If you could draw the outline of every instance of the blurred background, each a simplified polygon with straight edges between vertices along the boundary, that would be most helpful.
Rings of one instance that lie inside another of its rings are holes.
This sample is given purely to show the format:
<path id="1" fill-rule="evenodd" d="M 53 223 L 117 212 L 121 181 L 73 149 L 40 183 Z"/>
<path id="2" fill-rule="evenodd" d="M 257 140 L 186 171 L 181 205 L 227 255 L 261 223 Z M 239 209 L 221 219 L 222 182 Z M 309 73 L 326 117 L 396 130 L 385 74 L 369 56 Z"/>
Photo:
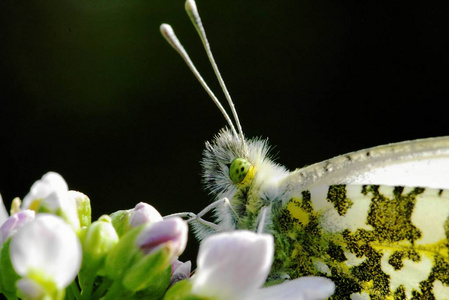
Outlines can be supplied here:
<path id="1" fill-rule="evenodd" d="M 200 211 L 212 198 L 202 189 L 200 160 L 204 142 L 212 138 L 226 122 L 177 54 L 159 34 L 159 25 L 164 22 L 170 23 L 206 80 L 219 97 L 223 98 L 196 33 L 184 11 L 184 0 L 47 0 L 2 0 L 0 4 L 0 70 L 1 74 L 0 139 L 0 191 L 7 206 L 15 196 L 24 197 L 32 184 L 48 171 L 60 172 L 72 189 L 82 191 L 91 198 L 94 220 L 103 214 L 134 207 L 140 200 L 152 204 L 163 214 L 185 211 Z M 268 137 L 279 162 L 291 170 L 347 152 L 391 142 L 449 134 L 447 69 L 449 65 L 447 41 L 448 21 L 443 1 L 420 2 L 404 4 L 391 1 L 316 1 L 307 0 L 206 1 L 199 0 L 197 4 L 206 27 L 215 57 L 236 104 L 246 136 Z M 189 250 L 182 260 L 195 259 L 195 241 L 190 239 Z"/>

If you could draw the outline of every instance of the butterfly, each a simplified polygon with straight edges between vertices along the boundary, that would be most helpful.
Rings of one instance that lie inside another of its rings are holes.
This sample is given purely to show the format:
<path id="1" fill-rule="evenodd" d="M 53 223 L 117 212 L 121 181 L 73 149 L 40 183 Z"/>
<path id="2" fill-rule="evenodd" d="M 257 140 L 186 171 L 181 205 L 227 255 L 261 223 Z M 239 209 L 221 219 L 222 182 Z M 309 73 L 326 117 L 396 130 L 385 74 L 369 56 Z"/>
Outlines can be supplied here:
<path id="1" fill-rule="evenodd" d="M 230 106 L 236 126 L 192 63 L 187 53 L 168 24 L 161 24 L 161 33 L 186 62 L 224 116 L 229 126 L 221 130 L 212 141 L 206 143 L 202 162 L 204 183 L 216 200 L 197 215 L 187 213 L 199 240 L 216 232 L 243 229 L 272 233 L 275 238 L 275 257 L 268 284 L 292 278 L 311 275 L 329 277 L 337 285 L 332 299 L 449 299 L 449 137 L 430 138 L 380 146 L 342 155 L 325 161 L 292 171 L 274 162 L 270 155 L 270 147 L 267 141 L 259 138 L 249 139 L 244 136 L 236 111 L 213 57 L 195 2 L 186 0 L 186 10 L 201 38 L 207 54 Z M 205 221 L 204 215 L 212 211 L 215 218 L 214 222 Z"/>

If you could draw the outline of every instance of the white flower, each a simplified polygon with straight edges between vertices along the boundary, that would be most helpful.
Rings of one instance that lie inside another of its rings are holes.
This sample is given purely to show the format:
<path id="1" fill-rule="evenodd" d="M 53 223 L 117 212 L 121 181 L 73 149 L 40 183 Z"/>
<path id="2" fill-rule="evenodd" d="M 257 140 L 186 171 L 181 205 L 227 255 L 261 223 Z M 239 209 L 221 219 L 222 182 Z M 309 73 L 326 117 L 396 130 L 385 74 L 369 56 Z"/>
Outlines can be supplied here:
<path id="1" fill-rule="evenodd" d="M 205 239 L 200 246 L 197 264 L 198 268 L 192 280 L 192 293 L 201 297 L 207 297 L 215 299 L 299 299 L 303 300 L 322 299 L 329 297 L 333 293 L 334 284 L 326 278 L 312 277 L 305 277 L 266 288 L 261 288 L 269 273 L 273 259 L 274 251 L 274 244 L 273 237 L 268 234 L 258 234 L 248 231 L 241 230 L 231 232 L 215 234 Z"/>
<path id="2" fill-rule="evenodd" d="M 266 234 L 259 235 L 249 231 L 232 231 L 234 232 L 216 234 L 207 238 L 201 243 L 198 256 L 197 266 L 197 270 L 193 278 L 192 293 L 206 297 L 221 299 L 243 299 L 258 288 L 262 286 L 266 279 L 269 273 L 273 258 L 274 251 L 273 242 L 273 236 Z"/>
<path id="3" fill-rule="evenodd" d="M 60 218 L 50 214 L 37 214 L 35 219 L 22 227 L 11 239 L 10 250 L 12 263 L 15 270 L 19 275 L 23 277 L 18 287 L 23 287 L 27 289 L 21 292 L 29 295 L 36 293 L 40 294 L 39 289 L 32 291 L 28 290 L 34 286 L 40 286 L 40 289 L 48 287 L 50 281 L 57 290 L 62 290 L 74 280 L 80 268 L 82 255 L 81 246 L 77 236 L 71 227 Z"/>
<path id="4" fill-rule="evenodd" d="M 62 217 L 77 230 L 80 226 L 76 202 L 76 199 L 69 193 L 67 184 L 61 175 L 55 172 L 48 172 L 39 180 L 34 183 L 31 188 L 29 193 L 24 197 L 23 202 L 22 209 L 31 209 L 37 211 L 43 211 L 58 215 Z"/>
<path id="5" fill-rule="evenodd" d="M 4 223 L 9 216 L 2 199 L 1 194 L 0 195 L 0 226 Z"/>
<path id="6" fill-rule="evenodd" d="M 63 193 L 68 191 L 68 187 L 67 184 L 60 174 L 53 172 L 49 172 L 44 174 L 42 178 L 34 183 L 30 189 L 30 192 L 24 197 L 23 202 L 23 207 L 33 209 L 33 205 L 39 205 L 39 203 L 35 203 L 35 201 L 40 201 L 48 197 L 54 193 Z"/>

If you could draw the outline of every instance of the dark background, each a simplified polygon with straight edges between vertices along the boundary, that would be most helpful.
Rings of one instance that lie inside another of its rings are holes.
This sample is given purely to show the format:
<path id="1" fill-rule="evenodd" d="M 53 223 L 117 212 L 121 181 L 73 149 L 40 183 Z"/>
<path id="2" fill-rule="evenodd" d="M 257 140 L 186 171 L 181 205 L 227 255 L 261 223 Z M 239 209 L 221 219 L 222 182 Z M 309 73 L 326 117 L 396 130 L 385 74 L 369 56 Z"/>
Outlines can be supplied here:
<path id="1" fill-rule="evenodd" d="M 204 143 L 225 125 L 224 119 L 178 56 L 159 34 L 159 24 L 164 22 L 170 23 L 213 90 L 223 99 L 199 40 L 184 11 L 182 0 L 116 0 L 73 0 L 31 1 L 5 0 L 0 3 L 1 62 L 0 151 L 0 191 L 7 206 L 15 196 L 26 196 L 32 183 L 49 170 L 60 172 L 72 189 L 84 192 L 91 198 L 94 218 L 106 213 L 131 208 L 140 201 L 151 203 L 163 214 L 185 211 L 198 211 L 209 203 L 211 198 L 201 187 L 199 162 Z M 322 1 L 310 0 L 200 1 L 198 5 L 218 64 L 236 103 L 246 136 L 268 136 L 281 163 L 292 169 L 323 160 L 343 153 L 390 142 L 449 134 L 447 101 L 448 35 L 447 11 L 442 1 L 417 2 L 404 4 L 391 1 Z M 182 259 L 195 258 L 194 250 L 184 255 Z"/>

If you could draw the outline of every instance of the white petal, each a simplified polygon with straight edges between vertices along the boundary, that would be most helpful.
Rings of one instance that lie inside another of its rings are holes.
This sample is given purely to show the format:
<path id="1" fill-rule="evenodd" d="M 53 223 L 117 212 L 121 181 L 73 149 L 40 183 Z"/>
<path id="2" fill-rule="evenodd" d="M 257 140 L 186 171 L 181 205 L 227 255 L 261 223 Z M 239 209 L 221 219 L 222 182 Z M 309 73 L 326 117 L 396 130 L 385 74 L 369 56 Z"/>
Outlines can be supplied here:
<path id="1" fill-rule="evenodd" d="M 281 300 L 283 299 L 312 300 L 326 299 L 333 294 L 335 287 L 334 283 L 329 279 L 322 277 L 302 277 L 297 279 L 280 284 L 260 289 L 255 293 L 252 294 L 248 299 L 260 300 L 277 299 Z"/>
<path id="2" fill-rule="evenodd" d="M 63 191 L 65 192 L 61 192 L 60 199 L 59 198 L 60 203 L 60 207 L 67 222 L 73 226 L 75 230 L 78 230 L 80 226 L 77 203 L 76 202 L 76 198 L 78 195 L 73 193 L 70 191 Z"/>
<path id="3" fill-rule="evenodd" d="M 35 212 L 31 210 L 22 210 L 15 214 L 14 214 L 7 219 L 0 227 L 0 245 L 6 241 L 9 237 L 13 235 L 23 226 L 27 223 L 31 221 L 35 218 Z"/>
<path id="4" fill-rule="evenodd" d="M 0 193 L 0 226 L 4 223 L 9 216 L 7 211 L 5 207 Z"/>
<path id="5" fill-rule="evenodd" d="M 44 174 L 42 178 L 34 183 L 31 188 L 29 193 L 24 197 L 22 208 L 29 208 L 33 201 L 37 199 L 44 199 L 52 193 L 57 192 L 67 192 L 68 188 L 67 184 L 61 175 L 55 172 L 49 172 Z"/>
<path id="6" fill-rule="evenodd" d="M 53 187 L 53 189 L 60 191 L 66 191 L 68 190 L 68 186 L 66 182 L 61 175 L 55 172 L 48 172 L 42 177 L 42 181 L 47 183 L 48 184 Z"/>
<path id="7" fill-rule="evenodd" d="M 257 234 L 253 232 L 240 230 L 227 233 L 221 233 L 210 236 L 203 241 L 200 246 L 197 263 L 198 267 L 192 282 L 192 293 L 202 296 L 220 299 L 230 299 L 243 298 L 247 295 L 255 291 L 263 285 L 270 270 L 273 258 L 274 250 L 273 236 L 266 234 Z"/>
<path id="8" fill-rule="evenodd" d="M 67 222 L 73 226 L 75 230 L 78 230 L 80 226 L 76 201 L 77 194 L 70 192 L 66 183 L 62 176 L 54 172 L 48 172 L 43 176 L 41 180 L 36 181 L 31 188 L 30 192 L 25 196 L 22 207 L 24 209 L 30 208 L 35 200 L 41 200 L 40 206 L 45 208 L 47 212 L 53 213 L 63 217 Z"/>
<path id="9" fill-rule="evenodd" d="M 64 288 L 76 277 L 81 263 L 81 246 L 77 236 L 71 227 L 64 222 L 61 218 L 48 214 L 38 214 L 36 219 L 28 223 L 19 230 L 11 239 L 11 261 L 17 273 L 22 276 L 26 277 L 30 271 L 37 272 L 41 272 L 45 277 L 52 278 L 59 288 Z"/>

